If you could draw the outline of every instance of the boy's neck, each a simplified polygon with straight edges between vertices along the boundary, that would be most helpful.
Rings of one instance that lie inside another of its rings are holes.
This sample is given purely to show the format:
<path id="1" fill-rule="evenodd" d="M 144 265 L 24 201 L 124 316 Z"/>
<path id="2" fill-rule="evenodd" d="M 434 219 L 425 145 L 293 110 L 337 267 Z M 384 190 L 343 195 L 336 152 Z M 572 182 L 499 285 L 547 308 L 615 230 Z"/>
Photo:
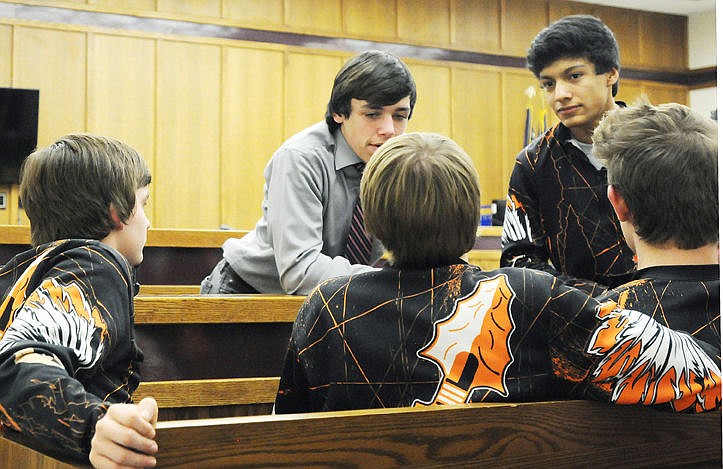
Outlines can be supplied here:
<path id="1" fill-rule="evenodd" d="M 717 244 L 711 244 L 696 249 L 684 250 L 669 245 L 661 246 L 652 246 L 639 240 L 636 244 L 636 252 L 638 259 L 638 269 L 662 265 L 704 265 L 719 264 L 719 250 Z"/>

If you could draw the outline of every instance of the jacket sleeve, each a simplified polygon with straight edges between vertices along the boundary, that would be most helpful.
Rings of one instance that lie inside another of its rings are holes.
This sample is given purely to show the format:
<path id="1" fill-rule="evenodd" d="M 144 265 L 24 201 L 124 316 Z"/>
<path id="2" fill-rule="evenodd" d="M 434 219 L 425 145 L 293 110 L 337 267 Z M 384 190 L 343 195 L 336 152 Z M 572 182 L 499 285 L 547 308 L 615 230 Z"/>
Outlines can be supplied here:
<path id="1" fill-rule="evenodd" d="M 700 412 L 721 409 L 720 344 L 709 344 L 695 339 L 686 333 L 669 329 L 646 314 L 622 308 L 613 301 L 595 305 L 594 310 L 582 309 L 572 318 L 564 320 L 551 329 L 559 331 L 552 341 L 551 354 L 556 374 L 570 385 L 571 398 L 601 400 L 621 405 L 641 404 L 679 412 Z"/>
<path id="2" fill-rule="evenodd" d="M 109 380 L 103 371 L 103 362 L 123 336 L 129 334 L 130 316 L 128 277 L 119 274 L 120 266 L 108 260 L 104 262 L 90 261 L 82 248 L 61 255 L 34 288 L 14 300 L 21 303 L 13 312 L 14 318 L 0 340 L 0 419 L 4 426 L 22 433 L 24 438 L 39 442 L 66 455 L 86 460 L 97 420 L 104 415 L 110 403 L 106 399 L 89 391 L 90 383 Z"/>
<path id="3" fill-rule="evenodd" d="M 518 154 L 510 179 L 501 242 L 502 251 L 500 267 L 526 267 L 545 271 L 554 275 L 558 273 L 554 267 L 549 263 L 549 251 L 545 243 L 546 236 L 542 228 L 539 211 L 539 204 L 531 158 L 531 154 L 537 146 L 537 140 Z"/>

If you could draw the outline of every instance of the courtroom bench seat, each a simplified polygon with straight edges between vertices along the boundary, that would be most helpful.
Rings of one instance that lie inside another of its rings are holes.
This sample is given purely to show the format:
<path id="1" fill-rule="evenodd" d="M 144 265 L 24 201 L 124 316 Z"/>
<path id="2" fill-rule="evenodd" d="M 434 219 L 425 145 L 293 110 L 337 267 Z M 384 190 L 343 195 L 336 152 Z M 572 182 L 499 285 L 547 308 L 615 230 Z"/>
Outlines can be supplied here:
<path id="1" fill-rule="evenodd" d="M 158 467 L 218 468 L 257 467 L 506 467 L 560 468 L 565 467 L 607 468 L 614 467 L 721 467 L 721 413 L 696 414 L 674 414 L 636 406 L 618 406 L 588 401 L 557 401 L 559 402 L 479 404 L 242 417 L 161 422 L 157 423 Z M 18 467 L 32 457 L 38 461 L 38 453 L 21 446 L 6 450 L 12 443 L 5 438 L 0 443 L 0 463 L 5 467 Z M 46 469 L 66 469 L 73 466 L 38 465 Z"/>
<path id="2" fill-rule="evenodd" d="M 282 364 L 293 324 L 304 297 L 285 295 L 196 295 L 174 296 L 137 296 L 134 301 L 135 309 L 136 339 L 145 356 L 141 372 L 142 382 L 136 394 L 137 399 L 152 394 L 159 402 L 161 420 L 190 418 L 269 414 L 272 408 Z M 206 393 L 209 388 L 215 391 L 210 394 Z"/>

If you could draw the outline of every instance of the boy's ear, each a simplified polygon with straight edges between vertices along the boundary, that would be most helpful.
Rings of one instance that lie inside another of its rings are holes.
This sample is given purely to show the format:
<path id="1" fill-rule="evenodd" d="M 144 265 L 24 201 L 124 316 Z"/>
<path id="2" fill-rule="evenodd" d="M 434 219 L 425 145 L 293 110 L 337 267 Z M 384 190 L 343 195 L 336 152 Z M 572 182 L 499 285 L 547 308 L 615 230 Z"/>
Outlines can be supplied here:
<path id="1" fill-rule="evenodd" d="M 122 230 L 125 224 L 122 222 L 118 214 L 116 209 L 112 203 L 111 202 L 109 209 L 109 213 L 111 218 L 113 222 L 113 229 L 118 230 Z"/>
<path id="2" fill-rule="evenodd" d="M 631 221 L 631 215 L 629 210 L 627 204 L 621 195 L 615 188 L 613 185 L 608 185 L 607 194 L 609 200 L 618 218 L 622 222 Z"/>
<path id="3" fill-rule="evenodd" d="M 608 86 L 611 86 L 618 82 L 619 78 L 619 71 L 617 68 L 613 67 L 607 73 L 607 82 Z"/>

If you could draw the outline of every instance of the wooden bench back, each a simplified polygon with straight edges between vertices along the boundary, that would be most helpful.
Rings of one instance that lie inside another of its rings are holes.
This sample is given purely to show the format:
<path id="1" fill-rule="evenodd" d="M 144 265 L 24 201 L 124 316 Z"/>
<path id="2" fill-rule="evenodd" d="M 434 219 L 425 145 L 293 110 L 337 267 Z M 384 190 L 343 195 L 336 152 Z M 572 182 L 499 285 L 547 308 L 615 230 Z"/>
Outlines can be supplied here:
<path id="1" fill-rule="evenodd" d="M 721 412 L 704 415 L 676 415 L 645 408 L 615 406 L 583 401 L 550 402 L 550 403 L 490 405 L 476 404 L 468 406 L 340 412 L 289 416 L 248 417 L 190 422 L 167 422 L 159 424 L 157 439 L 160 447 L 159 466 L 187 464 L 203 467 L 240 467 L 246 464 L 266 466 L 409 467 L 593 467 L 690 466 L 721 467 Z"/>

